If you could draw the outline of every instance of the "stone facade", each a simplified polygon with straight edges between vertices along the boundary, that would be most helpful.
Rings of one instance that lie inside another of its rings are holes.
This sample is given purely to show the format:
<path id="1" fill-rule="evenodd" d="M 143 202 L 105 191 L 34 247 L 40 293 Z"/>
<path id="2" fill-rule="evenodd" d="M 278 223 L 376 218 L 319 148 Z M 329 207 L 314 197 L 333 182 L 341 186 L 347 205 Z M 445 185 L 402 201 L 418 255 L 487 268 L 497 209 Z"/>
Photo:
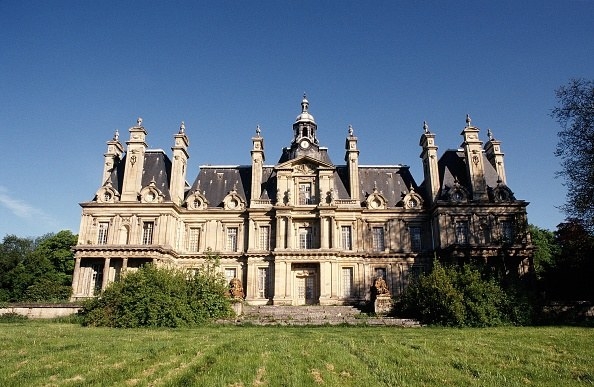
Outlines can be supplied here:
<path id="1" fill-rule="evenodd" d="M 221 258 L 221 269 L 228 281 L 239 278 L 247 302 L 255 305 L 348 304 L 374 300 L 373 284 L 380 276 L 393 296 L 401 292 L 411 277 L 430 266 L 433 259 L 461 261 L 479 259 L 521 275 L 531 268 L 532 247 L 527 231 L 526 202 L 516 199 L 507 185 L 501 144 L 489 133 L 485 145 L 479 138 L 479 129 L 471 125 L 469 116 L 461 134 L 464 139 L 460 149 L 446 151 L 438 158 L 435 136 L 425 124 L 419 141 L 425 180 L 418 186 L 406 165 L 359 165 L 358 140 L 350 126 L 345 141 L 345 165 L 336 165 L 331 161 L 326 148 L 319 144 L 316 121 L 309 111 L 309 102 L 304 98 L 294 124 L 291 142 L 274 165 L 265 165 L 264 139 L 258 127 L 252 140 L 251 164 L 235 166 L 203 166 L 191 186 L 186 180 L 189 141 L 183 122 L 174 138 L 171 158 L 162 150 L 147 149 L 146 141 L 147 132 L 139 118 L 124 148 L 117 134 L 107 143 L 102 184 L 91 201 L 83 203 L 73 282 L 73 300 L 96 296 L 109 282 L 117 281 L 125 272 L 149 263 L 195 269 L 204 262 L 206 254 L 213 252 Z"/>

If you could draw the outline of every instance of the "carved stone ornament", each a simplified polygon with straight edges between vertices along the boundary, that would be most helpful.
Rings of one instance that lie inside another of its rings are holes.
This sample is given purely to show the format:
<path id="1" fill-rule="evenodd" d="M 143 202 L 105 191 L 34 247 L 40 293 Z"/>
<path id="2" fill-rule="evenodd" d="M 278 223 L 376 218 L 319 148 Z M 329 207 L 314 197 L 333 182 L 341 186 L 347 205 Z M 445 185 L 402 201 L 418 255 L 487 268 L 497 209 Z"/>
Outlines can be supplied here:
<path id="1" fill-rule="evenodd" d="M 313 174 L 315 171 L 315 166 L 308 164 L 300 164 L 295 166 L 294 165 L 293 171 L 294 173 L 303 174 Z"/>
<path id="2" fill-rule="evenodd" d="M 204 195 L 198 191 L 195 191 L 195 192 L 188 196 L 185 202 L 186 206 L 189 210 L 205 210 L 208 206 L 209 202 L 208 201 Z"/>
<path id="3" fill-rule="evenodd" d="M 142 189 L 140 192 L 140 201 L 143 203 L 162 203 L 164 200 L 164 194 L 157 188 L 154 180 L 152 180 L 150 184 Z"/>
<path id="4" fill-rule="evenodd" d="M 374 281 L 373 286 L 375 295 L 378 296 L 388 296 L 391 294 L 390 293 L 385 280 L 381 277 L 377 277 Z"/>
<path id="5" fill-rule="evenodd" d="M 423 200 L 421 196 L 414 191 L 411 187 L 411 191 L 407 194 L 404 197 L 402 201 L 404 208 L 413 210 L 414 209 L 418 209 L 422 208 L 423 204 Z"/>
<path id="6" fill-rule="evenodd" d="M 106 184 L 99 189 L 96 193 L 96 199 L 98 203 L 114 203 L 120 201 L 120 195 L 118 191 L 114 189 L 111 183 L 107 182 Z"/>
<path id="7" fill-rule="evenodd" d="M 235 189 L 231 191 L 230 191 L 228 195 L 224 198 L 223 203 L 224 209 L 229 210 L 241 210 L 245 209 L 245 203 L 243 199 L 238 195 Z"/>
<path id="8" fill-rule="evenodd" d="M 378 192 L 377 188 L 374 188 L 374 191 L 370 194 L 367 197 L 365 202 L 367 209 L 385 209 L 386 207 L 386 200 L 382 194 Z"/>

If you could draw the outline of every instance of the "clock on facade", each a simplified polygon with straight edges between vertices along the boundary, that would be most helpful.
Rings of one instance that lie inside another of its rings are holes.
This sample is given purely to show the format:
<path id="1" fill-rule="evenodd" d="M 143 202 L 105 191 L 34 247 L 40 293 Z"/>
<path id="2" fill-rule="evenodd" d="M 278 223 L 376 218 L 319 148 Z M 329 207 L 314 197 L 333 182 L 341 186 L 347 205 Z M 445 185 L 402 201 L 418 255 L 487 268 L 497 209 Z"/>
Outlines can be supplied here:
<path id="1" fill-rule="evenodd" d="M 307 149 L 310 145 L 309 141 L 308 141 L 304 139 L 300 142 L 300 146 L 304 149 Z"/>

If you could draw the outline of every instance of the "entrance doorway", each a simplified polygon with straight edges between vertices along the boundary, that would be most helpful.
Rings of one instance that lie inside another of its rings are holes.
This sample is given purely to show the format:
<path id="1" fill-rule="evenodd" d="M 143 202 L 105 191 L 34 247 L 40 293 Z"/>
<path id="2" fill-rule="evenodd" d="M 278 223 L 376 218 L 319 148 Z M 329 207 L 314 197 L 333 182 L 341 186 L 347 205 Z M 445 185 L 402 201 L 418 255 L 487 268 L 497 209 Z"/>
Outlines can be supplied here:
<path id="1" fill-rule="evenodd" d="M 319 286 L 318 267 L 309 265 L 305 266 L 302 264 L 294 264 L 293 270 L 294 286 L 294 305 L 308 305 L 317 304 L 319 301 Z"/>

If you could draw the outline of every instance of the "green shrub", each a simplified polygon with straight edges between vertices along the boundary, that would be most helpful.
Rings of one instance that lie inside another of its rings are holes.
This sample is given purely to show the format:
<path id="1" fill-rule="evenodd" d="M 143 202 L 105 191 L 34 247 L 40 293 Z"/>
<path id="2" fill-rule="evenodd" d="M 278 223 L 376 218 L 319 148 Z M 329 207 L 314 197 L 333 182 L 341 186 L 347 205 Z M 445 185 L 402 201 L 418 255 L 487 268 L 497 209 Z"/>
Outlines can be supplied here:
<path id="1" fill-rule="evenodd" d="M 24 295 L 23 300 L 36 302 L 43 301 L 49 301 L 53 302 L 60 301 L 68 301 L 71 294 L 72 287 L 64 285 L 60 282 L 49 278 L 41 278 L 27 288 Z"/>
<path id="2" fill-rule="evenodd" d="M 215 318 L 226 317 L 232 314 L 226 285 L 214 259 L 209 259 L 207 264 L 195 274 L 180 269 L 159 268 L 153 265 L 147 265 L 134 272 L 128 273 L 118 282 L 110 284 L 99 298 L 86 301 L 81 312 L 83 325 L 96 326 L 123 327 L 127 328 L 138 327 L 170 327 L 193 326 Z"/>
<path id="3" fill-rule="evenodd" d="M 11 313 L 7 313 L 0 315 L 0 323 L 11 323 L 27 321 L 29 317 L 18 314 L 19 313 L 9 312 Z"/>
<path id="4" fill-rule="evenodd" d="M 425 274 L 412 281 L 401 295 L 396 305 L 396 313 L 416 319 L 425 324 L 431 324 L 449 326 L 471 326 L 476 327 L 497 326 L 507 324 L 525 325 L 531 321 L 531 305 L 527 297 L 522 297 L 519 289 L 510 287 L 507 292 L 491 274 L 486 274 L 477 268 L 467 264 L 463 266 L 445 266 L 435 261 L 433 269 L 429 274 Z"/>

